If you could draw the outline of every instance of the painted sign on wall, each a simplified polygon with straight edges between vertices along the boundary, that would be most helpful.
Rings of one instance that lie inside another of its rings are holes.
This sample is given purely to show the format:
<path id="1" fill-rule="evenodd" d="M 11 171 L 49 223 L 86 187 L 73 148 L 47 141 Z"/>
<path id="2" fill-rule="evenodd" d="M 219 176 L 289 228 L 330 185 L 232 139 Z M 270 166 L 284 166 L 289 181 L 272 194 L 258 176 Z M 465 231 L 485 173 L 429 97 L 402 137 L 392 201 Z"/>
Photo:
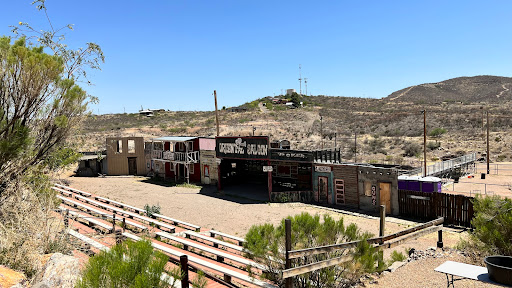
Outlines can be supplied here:
<path id="1" fill-rule="evenodd" d="M 271 149 L 271 159 L 274 160 L 292 161 L 307 162 L 313 162 L 313 153 L 310 151 L 287 150 L 277 149 Z"/>
<path id="2" fill-rule="evenodd" d="M 376 200 L 377 202 L 376 193 L 376 185 L 372 185 L 371 187 L 371 191 L 372 203 L 375 207 L 377 203 Z"/>
<path id="3" fill-rule="evenodd" d="M 216 137 L 216 156 L 219 158 L 252 159 L 269 159 L 269 142 L 268 137 L 264 136 L 258 136 L 256 137 Z"/>
<path id="4" fill-rule="evenodd" d="M 315 171 L 318 172 L 322 172 L 327 173 L 331 172 L 331 167 L 329 166 L 315 166 Z"/>

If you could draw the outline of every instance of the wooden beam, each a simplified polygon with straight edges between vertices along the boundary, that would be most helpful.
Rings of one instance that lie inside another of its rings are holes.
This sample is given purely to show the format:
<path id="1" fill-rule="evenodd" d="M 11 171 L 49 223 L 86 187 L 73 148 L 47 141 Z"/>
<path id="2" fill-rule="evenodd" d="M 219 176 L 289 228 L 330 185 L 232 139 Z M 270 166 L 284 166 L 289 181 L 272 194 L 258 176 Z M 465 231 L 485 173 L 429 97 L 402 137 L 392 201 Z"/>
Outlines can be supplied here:
<path id="1" fill-rule="evenodd" d="M 440 226 L 433 226 L 435 227 L 430 227 L 425 229 L 406 236 L 400 239 L 398 239 L 388 242 L 383 243 L 383 244 L 379 246 L 385 249 L 392 248 L 402 244 L 407 241 L 409 240 L 418 238 L 428 234 L 436 232 L 442 229 L 442 227 Z"/>
<path id="2" fill-rule="evenodd" d="M 283 270 L 283 277 L 284 279 L 292 277 L 313 271 L 332 266 L 351 261 L 353 261 L 354 255 L 350 254 L 351 255 L 347 255 L 339 257 L 318 262 L 298 267 Z"/>
<path id="3" fill-rule="evenodd" d="M 305 249 L 289 251 L 289 258 L 291 259 L 325 253 L 342 249 L 346 249 L 356 247 L 360 241 L 353 241 L 349 242 L 343 243 Z M 402 231 L 396 233 L 381 237 L 372 238 L 365 240 L 370 244 L 378 244 L 409 234 L 417 231 L 423 229 L 433 226 L 442 224 L 444 222 L 444 218 L 442 217 L 437 219 Z"/>

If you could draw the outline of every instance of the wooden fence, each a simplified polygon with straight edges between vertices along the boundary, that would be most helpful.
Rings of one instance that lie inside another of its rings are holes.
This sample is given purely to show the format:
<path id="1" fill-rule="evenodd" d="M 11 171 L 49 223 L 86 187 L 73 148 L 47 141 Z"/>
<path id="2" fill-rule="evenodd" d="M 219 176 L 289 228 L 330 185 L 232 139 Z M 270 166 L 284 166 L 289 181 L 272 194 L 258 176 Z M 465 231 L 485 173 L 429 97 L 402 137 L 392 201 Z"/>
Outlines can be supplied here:
<path id="1" fill-rule="evenodd" d="M 399 211 L 400 215 L 426 220 L 436 219 L 443 216 L 445 224 L 466 227 L 471 227 L 471 221 L 473 217 L 473 205 L 472 201 L 473 197 L 469 197 L 462 195 L 458 195 L 442 193 L 429 193 L 403 190 L 399 190 Z"/>
<path id="2" fill-rule="evenodd" d="M 304 257 L 336 251 L 356 247 L 360 241 L 366 241 L 370 244 L 384 249 L 396 247 L 411 239 L 415 239 L 427 234 L 438 232 L 438 238 L 437 247 L 443 248 L 442 235 L 442 226 L 444 219 L 440 218 L 435 220 L 385 236 L 381 236 L 364 240 L 343 243 L 317 247 L 307 248 L 299 250 L 291 250 L 292 245 L 291 240 L 291 219 L 285 219 L 285 268 L 282 275 L 285 280 L 285 288 L 293 288 L 292 278 L 299 275 L 347 262 L 353 261 L 354 255 L 348 254 L 318 262 L 296 267 L 292 267 L 292 260 L 297 258 Z M 380 210 L 385 211 L 384 205 Z"/>

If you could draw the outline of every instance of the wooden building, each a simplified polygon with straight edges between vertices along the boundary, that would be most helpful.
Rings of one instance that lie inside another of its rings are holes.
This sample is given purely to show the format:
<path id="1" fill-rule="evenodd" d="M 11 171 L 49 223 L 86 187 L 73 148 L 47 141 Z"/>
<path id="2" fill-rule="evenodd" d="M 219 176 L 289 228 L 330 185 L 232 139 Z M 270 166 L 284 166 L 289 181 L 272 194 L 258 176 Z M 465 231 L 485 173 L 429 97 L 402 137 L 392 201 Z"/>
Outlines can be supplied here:
<path id="1" fill-rule="evenodd" d="M 114 137 L 106 139 L 107 157 L 107 175 L 147 175 L 144 151 L 144 142 L 143 137 Z"/>
<path id="2" fill-rule="evenodd" d="M 367 166 L 358 166 L 358 179 L 359 201 L 359 209 L 371 212 L 378 212 L 380 205 L 386 205 L 386 214 L 399 215 L 398 187 L 398 174 L 396 169 Z"/>
<path id="3" fill-rule="evenodd" d="M 165 179 L 172 179 L 176 182 L 199 183 L 201 182 L 201 168 L 199 162 L 199 137 L 170 136 L 166 136 L 152 139 L 150 146 L 152 166 L 152 171 L 154 175 L 162 177 Z"/>
<path id="4" fill-rule="evenodd" d="M 317 202 L 323 204 L 347 206 L 358 208 L 359 206 L 358 191 L 358 179 L 357 166 L 352 164 L 324 163 L 314 163 L 313 184 L 314 197 Z"/>
<path id="5" fill-rule="evenodd" d="M 214 184 L 216 185 L 218 181 L 218 160 L 216 156 L 215 145 L 215 138 L 199 138 L 199 151 L 200 163 L 201 179 L 201 183 L 207 185 Z"/>

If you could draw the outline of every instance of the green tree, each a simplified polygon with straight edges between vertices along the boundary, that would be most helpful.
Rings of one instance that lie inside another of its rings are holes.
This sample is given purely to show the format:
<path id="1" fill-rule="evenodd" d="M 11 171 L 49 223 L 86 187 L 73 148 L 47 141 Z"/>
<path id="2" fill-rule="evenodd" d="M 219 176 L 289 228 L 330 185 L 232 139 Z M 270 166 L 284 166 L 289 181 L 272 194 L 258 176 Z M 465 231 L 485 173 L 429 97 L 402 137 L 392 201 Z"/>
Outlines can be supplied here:
<path id="1" fill-rule="evenodd" d="M 475 215 L 471 223 L 475 227 L 470 237 L 471 242 L 480 251 L 489 255 L 496 254 L 512 256 L 512 199 L 508 198 L 502 198 L 498 196 L 484 197 L 477 195 L 473 202 Z"/>
<path id="2" fill-rule="evenodd" d="M 67 25 L 60 29 L 54 30 L 51 22 L 49 22 L 51 28 L 47 31 L 32 28 L 28 23 L 21 23 L 13 29 L 18 38 L 15 42 L 9 37 L 0 37 L 0 263 L 25 272 L 30 277 L 34 275 L 39 265 L 39 254 L 67 250 L 65 233 L 56 230 L 60 226 L 52 224 L 55 220 L 52 211 L 59 203 L 51 186 L 51 173 L 76 160 L 79 156 L 67 140 L 79 124 L 87 110 L 87 104 L 95 100 L 76 84 L 78 79 L 85 79 L 87 69 L 96 69 L 104 59 L 101 49 L 95 44 L 88 44 L 87 48 L 74 50 L 64 44 L 64 38 L 60 31 L 73 26 Z M 34 2 L 39 10 L 46 12 L 43 0 Z M 34 40 L 36 44 L 27 43 Z"/>
<path id="3" fill-rule="evenodd" d="M 349 262 L 322 269 L 294 277 L 294 287 L 349 287 L 363 273 L 383 270 L 385 265 L 383 261 L 382 253 L 365 241 L 361 241 L 355 249 L 346 249 L 328 253 L 302 257 L 294 260 L 296 266 L 303 265 L 354 253 L 354 261 Z M 370 238 L 372 235 L 368 233 L 362 233 L 355 224 L 345 226 L 342 218 L 337 221 L 325 214 L 322 222 L 319 215 L 312 216 L 306 212 L 291 218 L 292 244 L 292 250 L 340 243 Z M 284 268 L 284 258 L 283 254 L 285 242 L 284 238 L 285 232 L 284 218 L 280 225 L 276 227 L 271 224 L 255 225 L 251 227 L 245 238 L 246 242 L 244 246 L 247 250 L 246 256 L 266 265 L 266 272 L 263 277 L 283 287 L 284 283 L 281 272 Z"/>
<path id="4" fill-rule="evenodd" d="M 128 240 L 120 244 L 117 244 L 108 251 L 103 251 L 91 258 L 90 258 L 83 271 L 82 276 L 77 285 L 80 288 L 108 288 L 125 287 L 148 288 L 169 287 L 168 279 L 161 279 L 162 274 L 165 270 L 165 266 L 169 258 L 162 253 L 154 250 L 149 239 L 135 242 Z"/>
<path id="5" fill-rule="evenodd" d="M 299 94 L 295 92 L 294 91 L 291 95 L 291 101 L 295 107 L 300 107 L 301 98 Z"/>

